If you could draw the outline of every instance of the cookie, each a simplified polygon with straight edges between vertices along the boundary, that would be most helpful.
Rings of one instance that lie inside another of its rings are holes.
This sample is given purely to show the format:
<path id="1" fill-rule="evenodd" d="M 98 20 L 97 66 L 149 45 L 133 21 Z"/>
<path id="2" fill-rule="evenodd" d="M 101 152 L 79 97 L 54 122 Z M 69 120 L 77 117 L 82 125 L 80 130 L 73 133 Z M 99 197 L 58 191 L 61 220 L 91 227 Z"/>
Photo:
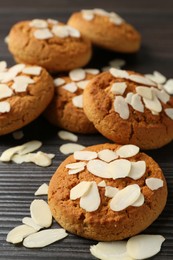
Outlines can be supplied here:
<path id="1" fill-rule="evenodd" d="M 86 86 L 91 78 L 92 78 L 100 72 L 96 69 L 76 69 L 69 72 L 69 76 L 60 77 L 54 80 L 55 84 L 55 92 L 54 97 L 52 101 L 46 110 L 44 114 L 48 121 L 53 124 L 59 127 L 67 130 L 71 132 L 87 134 L 97 132 L 93 124 L 88 119 L 85 114 L 83 110 L 83 91 Z"/>
<path id="2" fill-rule="evenodd" d="M 100 9 L 94 9 L 92 10 L 83 10 L 79 12 L 72 14 L 68 22 L 68 24 L 74 27 L 79 30 L 82 34 L 92 41 L 92 43 L 96 45 L 116 52 L 127 53 L 131 53 L 136 52 L 139 50 L 141 43 L 141 37 L 138 31 L 131 25 L 126 22 L 117 14 L 112 12 L 110 13 L 104 10 Z"/>
<path id="3" fill-rule="evenodd" d="M 84 110 L 87 116 L 99 132 L 109 139 L 116 143 L 123 144 L 133 143 L 143 149 L 153 149 L 161 147 L 173 140 L 173 98 L 166 92 L 162 86 L 140 74 L 133 72 L 111 68 L 109 72 L 105 72 L 97 76 L 92 80 L 90 82 L 84 92 Z"/>
<path id="4" fill-rule="evenodd" d="M 53 72 L 62 71 L 68 71 L 78 67 L 86 65 L 89 61 L 92 55 L 91 42 L 86 37 L 82 36 L 78 30 L 54 20 L 50 19 L 46 20 L 35 19 L 31 21 L 23 21 L 16 24 L 11 28 L 8 39 L 8 44 L 9 50 L 13 55 L 15 60 L 20 63 L 24 63 L 29 64 L 42 66 L 49 71 Z"/>
<path id="5" fill-rule="evenodd" d="M 38 66 L 29 66 L 22 64 L 15 65 L 7 70 L 5 61 L 0 63 L 5 65 L 1 66 L 0 77 L 0 135 L 4 135 L 20 128 L 26 125 L 32 121 L 36 118 L 43 112 L 50 102 L 53 97 L 54 91 L 54 87 L 53 80 L 46 70 Z"/>
<path id="6" fill-rule="evenodd" d="M 144 153 L 139 152 L 139 147 L 132 145 L 120 145 L 107 143 L 93 146 L 75 153 L 67 158 L 59 167 L 50 181 L 48 195 L 48 200 L 51 211 L 56 221 L 64 228 L 70 232 L 83 237 L 100 241 L 104 241 L 121 240 L 134 235 L 146 229 L 161 213 L 166 203 L 167 197 L 167 187 L 165 179 L 161 169 L 153 159 Z"/>

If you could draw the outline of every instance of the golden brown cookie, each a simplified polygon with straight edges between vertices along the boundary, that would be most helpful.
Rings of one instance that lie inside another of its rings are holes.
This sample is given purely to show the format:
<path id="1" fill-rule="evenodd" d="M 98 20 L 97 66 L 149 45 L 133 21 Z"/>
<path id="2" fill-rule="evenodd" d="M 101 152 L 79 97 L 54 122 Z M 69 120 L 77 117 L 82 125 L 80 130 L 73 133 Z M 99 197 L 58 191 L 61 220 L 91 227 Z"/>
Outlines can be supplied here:
<path id="1" fill-rule="evenodd" d="M 71 131 L 71 132 L 87 134 L 96 132 L 94 125 L 89 121 L 85 114 L 83 110 L 83 91 L 86 86 L 91 78 L 92 78 L 100 72 L 96 69 L 76 69 L 69 72 L 69 76 L 65 76 L 54 80 L 55 84 L 55 92 L 54 97 L 52 101 L 46 110 L 44 114 L 48 121 L 53 124 L 67 130 Z"/>
<path id="2" fill-rule="evenodd" d="M 141 37 L 138 31 L 131 25 L 127 23 L 117 14 L 113 12 L 109 13 L 104 10 L 100 9 L 95 9 L 91 10 L 83 10 L 79 12 L 72 14 L 68 22 L 68 24 L 76 28 L 85 36 L 92 41 L 92 43 L 98 46 L 118 52 L 127 53 L 132 53 L 138 51 L 140 47 L 141 41 Z"/>
<path id="3" fill-rule="evenodd" d="M 50 19 L 46 20 L 35 19 L 31 21 L 23 21 L 18 23 L 13 26 L 9 34 L 8 43 L 9 51 L 13 54 L 14 58 L 17 62 L 35 65 L 39 65 L 45 68 L 49 71 L 53 72 L 62 71 L 68 71 L 75 68 L 86 65 L 89 61 L 91 57 L 92 53 L 91 45 L 90 41 L 85 37 L 81 35 L 79 31 L 71 27 L 58 22 L 58 21 Z"/>
<path id="4" fill-rule="evenodd" d="M 96 145 L 75 153 L 67 158 L 59 167 L 53 176 L 49 184 L 48 199 L 50 208 L 54 217 L 59 224 L 68 231 L 86 238 L 102 241 L 120 240 L 134 235 L 142 231 L 150 225 L 161 213 L 166 203 L 167 195 L 167 185 L 162 171 L 158 165 L 152 158 L 145 154 L 140 152 L 138 147 L 133 145 L 127 145 L 123 146 L 114 144 L 106 144 Z"/>
<path id="5" fill-rule="evenodd" d="M 138 145 L 141 149 L 152 149 L 161 147 L 173 140 L 173 98 L 164 90 L 162 86 L 148 79 L 143 75 L 128 71 L 111 68 L 109 72 L 105 72 L 99 75 L 92 80 L 90 82 L 84 92 L 84 110 L 87 116 L 99 132 L 109 139 L 120 144 L 126 144 L 130 143 Z"/>
<path id="6" fill-rule="evenodd" d="M 7 69 L 5 61 L 0 63 L 5 65 L 0 72 L 0 135 L 3 135 L 9 133 L 26 125 L 32 121 L 36 118 L 43 112 L 50 102 L 53 97 L 54 91 L 54 87 L 53 80 L 46 70 L 38 66 L 28 66 L 23 64 L 19 64 Z"/>

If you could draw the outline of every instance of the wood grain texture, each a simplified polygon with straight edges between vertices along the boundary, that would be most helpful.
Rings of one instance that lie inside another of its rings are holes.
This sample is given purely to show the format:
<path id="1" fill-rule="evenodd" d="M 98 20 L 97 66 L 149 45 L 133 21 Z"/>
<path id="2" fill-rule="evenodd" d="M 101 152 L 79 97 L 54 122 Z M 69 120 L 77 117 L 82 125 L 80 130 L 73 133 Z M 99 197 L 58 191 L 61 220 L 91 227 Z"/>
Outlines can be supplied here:
<path id="1" fill-rule="evenodd" d="M 139 53 L 134 55 L 122 55 L 94 48 L 94 56 L 89 66 L 100 67 L 108 65 L 108 61 L 115 58 L 124 58 L 127 64 L 125 68 L 135 70 L 144 73 L 152 73 L 155 69 L 159 71 L 169 78 L 173 77 L 173 1 L 167 0 L 152 0 L 148 1 L 144 0 L 119 0 L 113 1 L 93 0 L 62 0 L 64 1 L 51 0 L 47 1 L 43 0 L 28 1 L 16 0 L 5 0 L 0 2 L 0 60 L 7 60 L 10 65 L 15 64 L 3 40 L 12 26 L 16 21 L 37 18 L 54 18 L 62 21 L 66 21 L 72 12 L 83 8 L 87 9 L 96 7 L 118 12 L 121 15 L 129 22 L 133 24 L 142 34 L 142 47 Z M 23 129 L 25 137 L 19 141 L 14 140 L 11 134 L 6 136 L 0 137 L 0 154 L 6 149 L 15 145 L 21 144 L 27 141 L 37 139 L 43 142 L 42 150 L 46 152 L 56 153 L 56 156 L 51 167 L 45 168 L 41 168 L 32 164 L 26 164 L 18 165 L 11 163 L 0 163 L 0 259 L 59 259 L 63 260 L 72 259 L 76 260 L 91 259 L 96 259 L 89 253 L 89 247 L 97 242 L 84 239 L 71 235 L 61 241 L 42 249 L 27 249 L 20 245 L 16 246 L 10 244 L 5 241 L 7 233 L 14 227 L 20 224 L 22 218 L 29 215 L 29 208 L 31 201 L 35 198 L 34 193 L 39 186 L 44 182 L 48 183 L 52 175 L 65 156 L 59 153 L 59 146 L 65 142 L 57 138 L 57 133 L 58 129 L 50 125 L 41 117 Z M 151 259 L 164 260 L 173 259 L 173 195 L 172 191 L 173 183 L 173 143 L 172 143 L 160 149 L 146 152 L 150 155 L 159 163 L 165 174 L 168 184 L 169 193 L 168 200 L 165 210 L 158 219 L 144 233 L 161 234 L 166 238 L 160 253 Z M 79 143 L 85 145 L 91 145 L 106 142 L 105 138 L 98 134 L 89 136 L 79 135 Z M 56 222 L 52 226 L 57 227 Z"/>

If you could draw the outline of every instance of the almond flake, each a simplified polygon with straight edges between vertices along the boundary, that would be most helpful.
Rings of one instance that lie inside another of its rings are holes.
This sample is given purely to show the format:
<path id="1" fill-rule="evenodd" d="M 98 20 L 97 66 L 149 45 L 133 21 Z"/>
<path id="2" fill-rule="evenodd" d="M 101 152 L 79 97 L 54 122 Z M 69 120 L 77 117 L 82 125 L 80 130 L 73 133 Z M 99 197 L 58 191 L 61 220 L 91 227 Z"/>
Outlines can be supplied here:
<path id="1" fill-rule="evenodd" d="M 162 110 L 162 106 L 160 102 L 156 96 L 154 95 L 153 99 L 151 100 L 144 98 L 143 97 L 143 101 L 144 103 L 146 108 L 147 108 L 151 111 L 153 111 L 157 113 L 160 113 Z"/>
<path id="2" fill-rule="evenodd" d="M 0 113 L 6 113 L 10 111 L 11 107 L 9 102 L 5 101 L 1 101 L 0 104 Z"/>
<path id="3" fill-rule="evenodd" d="M 80 38 L 81 34 L 80 35 L 80 31 L 75 28 L 73 28 L 73 27 L 68 25 L 67 27 L 69 34 L 69 36 L 76 38 Z"/>
<path id="4" fill-rule="evenodd" d="M 158 84 L 162 84 L 165 83 L 166 79 L 166 77 L 164 75 L 157 71 L 154 71 L 153 74 L 146 74 L 145 76 L 149 79 L 153 81 Z"/>
<path id="5" fill-rule="evenodd" d="M 125 159 L 118 159 L 110 163 L 109 164 L 108 169 L 109 173 L 113 179 L 122 178 L 123 178 L 127 177 L 130 171 L 131 167 L 131 162 Z"/>
<path id="6" fill-rule="evenodd" d="M 148 99 L 152 100 L 153 96 L 151 87 L 141 86 L 137 86 L 136 88 L 136 92 L 141 96 Z"/>
<path id="7" fill-rule="evenodd" d="M 108 163 L 105 162 L 98 159 L 94 159 L 96 160 L 90 160 L 87 164 L 87 170 L 94 175 L 102 178 L 112 178 L 112 177 L 108 171 Z"/>
<path id="8" fill-rule="evenodd" d="M 109 64 L 111 67 L 119 69 L 120 68 L 124 66 L 126 62 L 124 61 L 126 60 L 120 59 L 113 59 L 115 60 L 111 60 L 109 63 Z"/>
<path id="9" fill-rule="evenodd" d="M 156 86 L 157 84 L 149 79 L 145 77 L 140 75 L 133 74 L 128 76 L 130 77 L 128 79 L 136 83 L 147 85 L 152 86 Z"/>
<path id="10" fill-rule="evenodd" d="M 41 248 L 51 244 L 66 237 L 68 235 L 65 230 L 61 228 L 62 229 L 53 229 L 43 230 L 31 235 L 24 239 L 23 244 L 25 247 L 30 248 Z"/>
<path id="11" fill-rule="evenodd" d="M 83 196 L 88 192 L 91 186 L 92 182 L 84 181 L 82 181 L 79 183 L 70 190 L 70 198 L 71 200 L 75 200 L 82 197 Z"/>
<path id="12" fill-rule="evenodd" d="M 37 191 L 33 194 L 37 196 L 38 195 L 47 195 L 48 193 L 48 185 L 45 183 L 44 183 L 36 190 Z"/>
<path id="13" fill-rule="evenodd" d="M 76 92 L 78 88 L 77 87 L 75 83 L 74 82 L 70 82 L 70 83 L 65 84 L 62 88 L 72 93 Z"/>
<path id="14" fill-rule="evenodd" d="M 29 76 L 25 76 L 23 75 L 21 76 L 17 76 L 14 78 L 14 82 L 16 83 L 23 84 L 21 83 L 26 84 L 24 83 L 31 84 L 36 82 L 31 78 Z"/>
<path id="15" fill-rule="evenodd" d="M 131 101 L 131 105 L 135 110 L 143 113 L 144 111 L 144 106 L 141 100 L 141 98 L 138 94 L 134 94 L 132 97 Z"/>
<path id="16" fill-rule="evenodd" d="M 156 89 L 157 88 L 152 88 L 152 90 L 158 99 L 165 104 L 169 101 L 170 97 L 170 95 L 165 92 L 167 91 Z"/>
<path id="17" fill-rule="evenodd" d="M 109 70 L 113 67 L 110 66 L 105 66 L 100 69 L 104 72 L 110 71 Z"/>
<path id="18" fill-rule="evenodd" d="M 19 140 L 23 138 L 24 136 L 24 134 L 22 130 L 18 130 L 20 131 L 16 131 L 12 133 L 13 137 L 15 140 Z"/>
<path id="19" fill-rule="evenodd" d="M 9 69 L 10 74 L 11 73 L 14 73 L 15 75 L 15 76 L 22 72 L 26 65 L 24 64 L 17 64 L 13 66 Z"/>
<path id="20" fill-rule="evenodd" d="M 4 72 L 7 68 L 7 65 L 6 61 L 1 61 L 0 64 L 0 72 Z"/>
<path id="21" fill-rule="evenodd" d="M 49 207 L 47 203 L 43 200 L 33 200 L 30 206 L 30 210 L 31 216 L 35 223 L 41 226 L 42 227 L 44 227 L 49 228 L 52 223 L 52 215 Z"/>
<path id="22" fill-rule="evenodd" d="M 99 70 L 97 69 L 87 68 L 86 67 L 85 72 L 90 74 L 95 75 L 99 74 Z"/>
<path id="23" fill-rule="evenodd" d="M 75 169 L 83 167 L 87 166 L 86 165 L 86 163 L 84 162 L 77 162 L 75 163 L 71 163 L 66 165 L 65 167 L 68 169 Z"/>
<path id="24" fill-rule="evenodd" d="M 42 227 L 36 224 L 31 217 L 25 217 L 22 219 L 22 223 L 35 229 L 35 231 L 39 231 Z"/>
<path id="25" fill-rule="evenodd" d="M 52 33 L 56 36 L 60 38 L 65 38 L 69 36 L 69 33 L 67 27 L 63 25 L 54 25 L 52 29 Z"/>
<path id="26" fill-rule="evenodd" d="M 54 78 L 54 83 L 56 87 L 58 87 L 64 84 L 65 82 L 66 81 L 62 78 L 56 78 L 55 80 Z"/>
<path id="27" fill-rule="evenodd" d="M 84 209 L 88 212 L 91 212 L 95 211 L 99 208 L 100 204 L 100 197 L 98 189 L 96 182 L 92 182 L 88 192 L 80 198 L 80 207 Z"/>
<path id="28" fill-rule="evenodd" d="M 77 151 L 75 152 L 74 153 L 74 158 L 77 160 L 85 160 L 87 161 L 97 158 L 97 153 L 92 151 Z"/>
<path id="29" fill-rule="evenodd" d="M 84 170 L 86 168 L 84 166 L 74 169 L 70 169 L 68 172 L 69 175 L 76 174 Z"/>
<path id="30" fill-rule="evenodd" d="M 107 16 L 108 18 L 109 14 L 109 13 L 103 9 L 99 8 L 94 8 L 96 9 L 93 9 L 94 14 L 96 14 L 102 16 Z"/>
<path id="31" fill-rule="evenodd" d="M 11 85 L 12 89 L 15 89 L 13 90 L 17 93 L 26 92 L 28 85 L 28 83 L 18 82 L 14 83 L 13 83 L 12 87 Z"/>
<path id="32" fill-rule="evenodd" d="M 9 89 L 9 86 L 5 84 L 0 84 L 0 99 L 6 98 L 12 96 L 13 92 L 11 89 L 10 87 Z"/>
<path id="33" fill-rule="evenodd" d="M 143 205 L 144 203 L 144 195 L 141 193 L 139 197 L 132 205 L 132 206 L 137 207 L 139 207 Z"/>
<path id="34" fill-rule="evenodd" d="M 58 21 L 54 19 L 48 18 L 47 21 L 49 23 L 54 25 L 59 23 L 58 22 Z"/>
<path id="35" fill-rule="evenodd" d="M 90 21 L 93 20 L 94 16 L 94 14 L 92 10 L 83 10 L 81 11 L 83 19 L 88 20 L 86 21 Z"/>
<path id="36" fill-rule="evenodd" d="M 116 94 L 123 95 L 127 87 L 127 84 L 124 82 L 116 82 L 112 84 L 111 88 L 111 92 L 114 94 Z"/>
<path id="37" fill-rule="evenodd" d="M 90 81 L 91 80 L 82 80 L 84 81 L 80 81 L 76 82 L 76 85 L 81 89 L 85 89 L 86 87 Z"/>
<path id="38" fill-rule="evenodd" d="M 134 94 L 131 92 L 127 93 L 127 94 L 125 98 L 125 102 L 131 105 L 132 98 Z"/>
<path id="39" fill-rule="evenodd" d="M 35 75 L 36 76 L 40 75 L 42 68 L 38 66 L 33 66 L 29 67 L 25 67 L 23 70 L 23 73 L 31 75 Z"/>
<path id="40" fill-rule="evenodd" d="M 73 81 L 80 81 L 85 79 L 86 75 L 85 71 L 86 70 L 82 69 L 78 68 L 80 69 L 75 69 L 70 71 L 69 74 L 70 79 Z"/>
<path id="41" fill-rule="evenodd" d="M 74 106 L 79 108 L 83 108 L 83 95 L 80 95 L 76 96 L 72 98 L 72 102 Z"/>
<path id="42" fill-rule="evenodd" d="M 163 187 L 163 180 L 162 180 L 158 178 L 147 178 L 145 181 L 146 184 L 150 190 L 156 190 L 162 187 Z"/>
<path id="43" fill-rule="evenodd" d="M 116 149 L 116 154 L 122 158 L 128 158 L 134 156 L 139 153 L 140 148 L 139 147 L 135 145 L 128 144 L 126 145 L 121 146 L 117 151 Z"/>
<path id="44" fill-rule="evenodd" d="M 105 196 L 111 198 L 112 198 L 116 195 L 115 194 L 120 190 L 115 187 L 110 186 L 106 186 L 105 189 Z"/>
<path id="45" fill-rule="evenodd" d="M 129 75 L 127 71 L 114 68 L 111 68 L 109 71 L 113 77 L 114 76 L 116 78 L 121 78 L 128 79 L 129 77 Z"/>
<path id="46" fill-rule="evenodd" d="M 106 182 L 103 180 L 101 181 L 96 185 L 99 187 L 106 187 Z"/>
<path id="47" fill-rule="evenodd" d="M 106 162 L 110 162 L 118 158 L 118 156 L 114 151 L 107 149 L 105 149 L 98 152 L 98 158 L 99 158 L 104 161 Z"/>
<path id="48" fill-rule="evenodd" d="M 70 154 L 76 152 L 74 151 L 79 151 L 85 148 L 85 146 L 77 144 L 72 143 L 69 143 L 61 145 L 59 149 L 61 153 L 66 154 Z"/>
<path id="49" fill-rule="evenodd" d="M 60 138 L 63 140 L 69 140 L 75 142 L 79 141 L 78 140 L 78 136 L 72 133 L 67 131 L 62 130 L 58 132 L 59 139 Z"/>
<path id="50" fill-rule="evenodd" d="M 48 26 L 47 21 L 40 19 L 34 19 L 28 24 L 32 27 L 39 28 L 41 29 L 49 27 Z"/>
<path id="51" fill-rule="evenodd" d="M 113 198 L 110 203 L 110 208 L 114 211 L 120 211 L 125 209 L 134 203 L 139 197 L 141 193 L 140 191 L 140 187 L 136 184 L 131 184 L 133 185 L 130 185 L 121 190 L 118 191 Z"/>
<path id="52" fill-rule="evenodd" d="M 173 79 L 169 79 L 164 85 L 164 89 L 170 94 L 172 95 L 173 93 Z"/>
<path id="53" fill-rule="evenodd" d="M 9 36 L 8 35 L 4 38 L 4 41 L 7 45 L 9 42 Z"/>
<path id="54" fill-rule="evenodd" d="M 37 39 L 41 40 L 48 39 L 53 37 L 53 35 L 50 30 L 46 28 L 47 29 L 39 29 L 35 31 L 34 32 L 34 37 Z"/>
<path id="55" fill-rule="evenodd" d="M 128 177 L 129 177 L 135 180 L 140 179 L 144 174 L 146 170 L 146 165 L 145 161 L 138 161 L 136 162 L 131 162 L 131 169 Z"/>
<path id="56" fill-rule="evenodd" d="M 27 225 L 22 225 L 18 226 L 12 229 L 8 234 L 6 240 L 8 242 L 15 244 L 22 242 L 24 238 L 31 234 L 36 232 L 37 231 L 33 228 Z"/>
<path id="57" fill-rule="evenodd" d="M 167 116 L 173 120 L 173 108 L 167 108 L 164 110 Z"/>
<path id="58" fill-rule="evenodd" d="M 144 234 L 142 235 L 138 235 L 130 238 L 127 242 L 127 253 L 134 259 L 144 259 L 149 258 L 155 255 L 160 251 L 162 243 L 166 240 L 165 239 L 163 236 L 159 235 L 148 235 Z"/>
<path id="59" fill-rule="evenodd" d="M 122 96 L 116 96 L 116 97 L 114 101 L 114 108 L 115 112 L 117 112 L 121 118 L 125 120 L 129 118 L 129 109 L 128 105 L 125 100 Z"/>

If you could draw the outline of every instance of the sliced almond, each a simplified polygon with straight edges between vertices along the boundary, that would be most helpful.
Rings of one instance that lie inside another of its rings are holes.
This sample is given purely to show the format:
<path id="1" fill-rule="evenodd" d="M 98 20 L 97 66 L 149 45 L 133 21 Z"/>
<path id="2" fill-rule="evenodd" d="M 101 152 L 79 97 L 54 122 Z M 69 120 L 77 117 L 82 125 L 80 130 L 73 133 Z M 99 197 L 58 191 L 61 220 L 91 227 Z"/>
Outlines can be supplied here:
<path id="1" fill-rule="evenodd" d="M 173 79 L 169 79 L 164 85 L 164 88 L 167 92 L 168 93 L 172 95 L 173 95 Z"/>
<path id="2" fill-rule="evenodd" d="M 158 99 L 165 104 L 169 101 L 170 97 L 171 96 L 164 91 L 165 90 L 160 90 L 153 87 L 152 90 Z"/>
<path id="3" fill-rule="evenodd" d="M 99 74 L 99 70 L 97 69 L 87 68 L 86 67 L 85 72 L 90 74 L 95 75 Z"/>
<path id="4" fill-rule="evenodd" d="M 80 198 L 80 207 L 84 209 L 88 212 L 92 212 L 97 210 L 99 208 L 100 204 L 100 197 L 98 189 L 96 182 L 92 182 L 90 188 L 88 192 Z"/>
<path id="5" fill-rule="evenodd" d="M 75 93 L 76 92 L 78 88 L 76 84 L 74 82 L 70 82 L 70 83 L 65 84 L 62 88 L 72 93 Z"/>
<path id="6" fill-rule="evenodd" d="M 98 158 L 99 158 L 104 161 L 106 162 L 110 162 L 118 158 L 118 155 L 113 151 L 109 149 L 105 149 L 98 152 Z"/>
<path id="7" fill-rule="evenodd" d="M 29 24 L 31 27 L 40 28 L 40 29 L 45 28 L 49 27 L 48 26 L 47 21 L 46 21 L 42 19 L 33 19 Z"/>
<path id="8" fill-rule="evenodd" d="M 43 40 L 49 39 L 53 37 L 53 35 L 50 30 L 46 28 L 47 29 L 38 29 L 34 31 L 34 36 L 36 39 Z"/>
<path id="9" fill-rule="evenodd" d="M 115 112 L 117 112 L 121 118 L 126 120 L 127 119 L 129 118 L 129 109 L 128 105 L 125 100 L 122 96 L 116 96 L 115 100 L 114 101 L 114 108 Z"/>
<path id="10" fill-rule="evenodd" d="M 84 166 L 74 169 L 70 169 L 68 172 L 69 175 L 76 174 L 84 170 L 86 168 Z"/>
<path id="11" fill-rule="evenodd" d="M 21 154 L 17 154 L 13 155 L 14 156 L 10 159 L 14 162 L 18 164 L 22 164 L 24 162 L 30 162 L 34 163 L 39 166 L 44 167 L 50 166 L 52 162 L 51 160 L 52 156 L 52 155 L 47 154 L 40 151 L 36 153 L 30 153 L 22 155 Z"/>
<path id="12" fill-rule="evenodd" d="M 35 223 L 41 226 L 41 227 L 45 227 L 47 228 L 51 226 L 52 222 L 52 215 L 49 207 L 47 203 L 43 200 L 37 200 L 39 199 L 32 201 L 31 205 L 30 206 L 30 210 L 31 216 Z"/>
<path id="13" fill-rule="evenodd" d="M 8 242 L 15 244 L 22 242 L 24 238 L 31 234 L 36 232 L 36 230 L 34 228 L 27 225 L 22 225 L 18 226 L 12 229 L 8 234 L 6 240 Z"/>
<path id="14" fill-rule="evenodd" d="M 12 90 L 8 85 L 4 84 L 0 84 L 0 99 L 7 98 L 7 97 L 11 97 L 13 95 L 13 91 Z"/>
<path id="15" fill-rule="evenodd" d="M 83 108 L 83 95 L 80 95 L 76 96 L 72 98 L 72 102 L 74 106 L 79 108 Z"/>
<path id="16" fill-rule="evenodd" d="M 106 186 L 105 189 L 105 196 L 111 198 L 113 198 L 115 195 L 119 190 L 118 188 L 110 186 Z"/>
<path id="17" fill-rule="evenodd" d="M 94 175 L 102 178 L 110 178 L 112 177 L 108 171 L 108 163 L 105 162 L 97 159 L 93 160 L 90 160 L 87 164 L 87 170 Z"/>
<path id="18" fill-rule="evenodd" d="M 76 85 L 81 89 L 85 89 L 86 87 L 90 81 L 91 80 L 82 80 L 84 81 L 80 81 L 76 82 Z"/>
<path id="19" fill-rule="evenodd" d="M 85 160 L 87 161 L 97 158 L 97 152 L 89 151 L 77 151 L 75 152 L 74 153 L 74 158 L 77 160 Z"/>
<path id="20" fill-rule="evenodd" d="M 75 163 L 71 163 L 66 165 L 65 167 L 68 169 L 76 169 L 81 167 L 85 167 L 86 165 L 86 163 L 84 162 L 77 162 Z"/>
<path id="21" fill-rule="evenodd" d="M 67 25 L 67 29 L 68 29 L 69 36 L 76 38 L 80 38 L 81 34 L 80 35 L 80 31 L 75 28 L 71 26 Z"/>
<path id="22" fill-rule="evenodd" d="M 158 178 L 148 178 L 145 180 L 147 187 L 148 185 L 148 188 L 152 190 L 156 190 L 162 187 L 163 187 L 163 180 L 162 180 Z"/>
<path id="23" fill-rule="evenodd" d="M 134 94 L 131 92 L 127 93 L 127 94 L 125 98 L 126 103 L 130 104 L 131 106 L 131 101 Z"/>
<path id="24" fill-rule="evenodd" d="M 70 154 L 76 152 L 74 151 L 79 151 L 85 148 L 85 146 L 78 144 L 70 143 L 65 144 L 61 145 L 59 149 L 61 153 L 66 154 Z"/>
<path id="25" fill-rule="evenodd" d="M 51 244 L 66 237 L 68 235 L 64 229 L 47 229 L 49 230 L 44 230 L 40 231 L 35 234 L 31 235 L 24 239 L 23 244 L 25 247 L 30 248 L 41 248 Z"/>
<path id="26" fill-rule="evenodd" d="M 137 86 L 136 88 L 136 92 L 141 96 L 148 99 L 152 100 L 152 98 L 153 96 L 151 87 L 141 86 Z"/>
<path id="27" fill-rule="evenodd" d="M 38 66 L 33 66 L 29 67 L 25 67 L 23 70 L 23 73 L 31 75 L 35 75 L 36 76 L 40 75 L 42 68 Z"/>
<path id="28" fill-rule="evenodd" d="M 6 71 L 7 67 L 7 62 L 5 61 L 0 61 L 0 72 Z"/>
<path id="29" fill-rule="evenodd" d="M 37 191 L 33 194 L 37 196 L 38 195 L 47 195 L 48 193 L 48 185 L 45 183 L 44 183 L 36 190 Z"/>
<path id="30" fill-rule="evenodd" d="M 103 180 L 101 181 L 96 185 L 99 187 L 106 187 L 106 182 Z"/>
<path id="31" fill-rule="evenodd" d="M 1 101 L 0 104 L 0 113 L 5 113 L 10 112 L 11 107 L 9 102 L 7 101 Z"/>
<path id="32" fill-rule="evenodd" d="M 159 113 L 162 111 L 162 106 L 160 102 L 156 96 L 154 95 L 153 99 L 151 100 L 144 98 L 143 99 L 146 109 L 147 108 L 151 111 L 153 111 Z"/>
<path id="33" fill-rule="evenodd" d="M 137 207 L 139 207 L 143 205 L 144 203 L 144 199 L 145 201 L 144 197 L 145 196 L 141 193 L 139 197 L 132 205 L 132 206 Z"/>
<path id="34" fill-rule="evenodd" d="M 167 108 L 164 110 L 167 116 L 173 120 L 173 108 Z"/>
<path id="35" fill-rule="evenodd" d="M 126 145 L 121 146 L 117 151 L 116 149 L 116 154 L 122 158 L 128 158 L 134 156 L 139 153 L 140 148 L 139 147 L 135 145 L 128 144 Z"/>
<path id="36" fill-rule="evenodd" d="M 57 87 L 63 85 L 65 82 L 66 81 L 62 78 L 55 78 L 54 81 L 55 86 Z"/>
<path id="37" fill-rule="evenodd" d="M 166 79 L 166 77 L 164 75 L 157 71 L 154 71 L 153 74 L 146 74 L 145 76 L 149 79 L 157 83 L 157 84 L 161 84 L 165 83 Z"/>
<path id="38" fill-rule="evenodd" d="M 113 198 L 110 203 L 110 208 L 114 211 L 120 211 L 125 209 L 129 206 L 133 204 L 139 197 L 141 193 L 140 191 L 140 187 L 136 184 L 133 184 L 126 187 L 121 190 L 118 191 Z"/>
<path id="39" fill-rule="evenodd" d="M 146 170 L 146 162 L 144 161 L 139 161 L 135 162 L 131 162 L 131 169 L 128 177 L 132 178 L 132 179 L 136 180 L 142 177 L 144 174 Z"/>
<path id="40" fill-rule="evenodd" d="M 13 83 L 11 87 L 12 87 L 13 90 L 17 93 L 26 92 L 27 91 L 28 83 L 16 82 L 17 83 Z"/>
<path id="41" fill-rule="evenodd" d="M 10 70 L 8 71 L 16 76 L 20 73 L 22 72 L 26 65 L 24 64 L 17 64 L 13 66 L 9 69 Z"/>
<path id="42" fill-rule="evenodd" d="M 70 79 L 73 81 L 80 81 L 85 79 L 86 75 L 85 71 L 86 70 L 82 69 L 78 68 L 80 69 L 75 69 L 70 71 L 69 74 Z"/>
<path id="43" fill-rule="evenodd" d="M 122 178 L 123 178 L 127 177 L 130 171 L 131 167 L 131 162 L 125 159 L 118 159 L 114 161 L 113 160 L 110 164 L 109 162 L 108 169 L 109 173 L 113 179 Z"/>
<path id="44" fill-rule="evenodd" d="M 58 131 L 58 135 L 60 139 L 61 138 L 63 140 L 67 140 L 75 142 L 79 141 L 78 140 L 78 136 L 72 133 L 67 131 L 61 130 L 62 131 Z"/>
<path id="45" fill-rule="evenodd" d="M 88 20 L 86 21 L 90 21 L 93 20 L 94 16 L 94 14 L 92 10 L 83 10 L 81 11 L 83 19 Z"/>
<path id="46" fill-rule="evenodd" d="M 123 95 L 127 87 L 127 84 L 124 82 L 117 82 L 113 83 L 111 87 L 111 91 L 113 94 L 122 95 Z"/>
<path id="47" fill-rule="evenodd" d="M 134 74 L 130 74 L 132 75 L 129 75 L 129 80 L 130 80 L 137 83 L 151 86 L 156 86 L 157 84 L 151 80 L 143 76 Z"/>
<path id="48" fill-rule="evenodd" d="M 30 217 L 25 217 L 22 219 L 22 223 L 33 228 L 34 228 L 35 231 L 39 231 L 42 227 L 36 224 L 32 218 Z"/>
<path id="49" fill-rule="evenodd" d="M 160 251 L 162 243 L 166 240 L 165 239 L 163 236 L 159 235 L 148 235 L 144 234 L 142 235 L 138 235 L 130 238 L 127 243 L 127 252 L 132 258 L 137 259 L 144 259 L 149 258 L 155 255 Z"/>
<path id="50" fill-rule="evenodd" d="M 14 82 L 17 84 L 26 84 L 24 83 L 28 84 L 31 84 L 36 82 L 31 78 L 28 76 L 23 75 L 21 76 L 17 76 L 14 78 Z"/>
<path id="51" fill-rule="evenodd" d="M 63 25 L 54 25 L 52 29 L 52 33 L 56 36 L 60 38 L 65 38 L 69 36 L 69 33 L 67 27 Z"/>
<path id="52" fill-rule="evenodd" d="M 13 137 L 15 140 L 19 140 L 23 138 L 24 136 L 24 134 L 22 130 L 18 130 L 20 131 L 16 131 L 12 133 Z"/>
<path id="53" fill-rule="evenodd" d="M 134 94 L 132 97 L 131 101 L 131 105 L 135 110 L 143 113 L 144 111 L 144 106 L 141 100 L 141 98 L 138 94 Z"/>
<path id="54" fill-rule="evenodd" d="M 49 18 L 47 20 L 48 23 L 53 24 L 53 25 L 58 24 L 58 20 L 53 19 Z"/>
<path id="55" fill-rule="evenodd" d="M 91 186 L 92 182 L 84 181 L 82 181 L 79 183 L 70 190 L 70 198 L 71 200 L 75 200 L 82 197 L 83 196 L 88 192 Z"/>
<path id="56" fill-rule="evenodd" d="M 113 59 L 115 60 L 111 60 L 109 63 L 109 64 L 111 67 L 119 69 L 120 68 L 124 66 L 126 62 L 125 60 L 121 59 Z"/>
<path id="57" fill-rule="evenodd" d="M 113 68 L 112 67 L 109 71 L 113 77 L 114 76 L 116 78 L 121 78 L 128 79 L 129 77 L 129 75 L 127 71 L 119 69 Z"/>

